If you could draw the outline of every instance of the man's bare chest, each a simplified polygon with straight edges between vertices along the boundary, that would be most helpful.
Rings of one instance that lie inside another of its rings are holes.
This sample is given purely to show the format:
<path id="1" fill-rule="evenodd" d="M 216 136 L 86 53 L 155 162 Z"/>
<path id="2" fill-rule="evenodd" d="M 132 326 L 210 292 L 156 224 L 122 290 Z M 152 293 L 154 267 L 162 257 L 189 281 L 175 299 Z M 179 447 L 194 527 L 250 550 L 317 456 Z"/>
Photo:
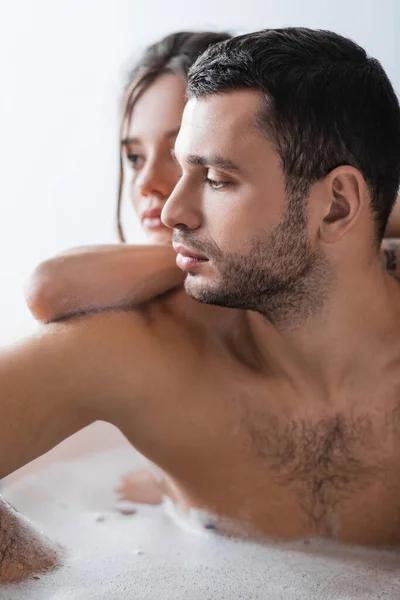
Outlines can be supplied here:
<path id="1" fill-rule="evenodd" d="M 215 474 L 211 486 L 225 485 L 227 496 L 220 490 L 215 496 L 226 509 L 219 512 L 247 519 L 250 528 L 278 537 L 295 537 L 311 535 L 322 535 L 356 543 L 400 543 L 400 436 L 400 404 L 391 393 L 382 396 L 383 388 L 363 399 L 359 396 L 329 405 L 316 399 L 297 397 L 295 402 L 288 401 L 288 393 L 278 392 L 272 397 L 273 389 L 266 386 L 264 393 L 261 387 L 236 381 L 237 385 L 231 387 L 231 394 L 220 392 L 219 400 L 214 405 L 216 420 L 219 424 L 218 439 L 214 435 L 213 464 L 209 467 Z"/>

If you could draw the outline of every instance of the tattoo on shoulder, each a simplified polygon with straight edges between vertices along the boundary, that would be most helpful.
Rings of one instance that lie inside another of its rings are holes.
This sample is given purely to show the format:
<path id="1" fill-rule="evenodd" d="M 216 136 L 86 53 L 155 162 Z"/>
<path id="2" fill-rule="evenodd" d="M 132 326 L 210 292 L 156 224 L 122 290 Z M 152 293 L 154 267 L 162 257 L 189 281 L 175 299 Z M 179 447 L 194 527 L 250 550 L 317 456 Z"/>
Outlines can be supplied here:
<path id="1" fill-rule="evenodd" d="M 396 251 L 393 249 L 385 249 L 384 252 L 385 252 L 386 260 L 386 267 L 388 271 L 395 271 L 396 269 Z"/>
<path id="2" fill-rule="evenodd" d="M 397 268 L 398 258 L 398 254 L 400 250 L 400 241 L 391 240 L 389 241 L 384 241 L 382 245 L 382 249 L 385 257 L 385 261 L 384 265 L 387 271 L 391 273 L 391 274 L 395 274 Z"/>

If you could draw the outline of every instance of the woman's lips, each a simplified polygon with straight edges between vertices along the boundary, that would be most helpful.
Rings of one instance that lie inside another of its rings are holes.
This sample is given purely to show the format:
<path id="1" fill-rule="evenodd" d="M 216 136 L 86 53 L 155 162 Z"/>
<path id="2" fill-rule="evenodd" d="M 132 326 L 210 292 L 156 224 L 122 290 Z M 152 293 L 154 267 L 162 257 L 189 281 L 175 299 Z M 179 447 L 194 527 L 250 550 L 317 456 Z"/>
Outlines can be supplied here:
<path id="1" fill-rule="evenodd" d="M 147 228 L 148 229 L 155 229 L 166 228 L 164 224 L 162 222 L 160 217 L 151 217 L 153 218 L 148 217 L 144 217 L 142 220 L 143 226 Z"/>
<path id="2" fill-rule="evenodd" d="M 143 226 L 148 229 L 153 230 L 162 229 L 166 229 L 166 227 L 161 220 L 161 211 L 159 209 L 146 211 L 142 214 L 141 219 Z"/>

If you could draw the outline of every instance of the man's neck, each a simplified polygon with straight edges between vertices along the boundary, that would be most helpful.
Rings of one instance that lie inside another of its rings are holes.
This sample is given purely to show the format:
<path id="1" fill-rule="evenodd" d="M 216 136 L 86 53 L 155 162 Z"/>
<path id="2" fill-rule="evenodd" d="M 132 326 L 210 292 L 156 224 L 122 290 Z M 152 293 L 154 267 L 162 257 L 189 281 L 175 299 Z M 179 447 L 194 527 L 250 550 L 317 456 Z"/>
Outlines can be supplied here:
<path id="1" fill-rule="evenodd" d="M 326 391 L 336 389 L 350 375 L 361 370 L 379 360 L 383 365 L 391 361 L 396 353 L 400 352 L 400 344 L 395 342 L 400 339 L 400 288 L 397 282 L 381 269 L 377 261 L 357 273 L 345 273 L 336 280 L 321 311 L 309 318 L 299 326 L 288 322 L 273 325 L 259 313 L 249 313 L 248 317 L 254 344 L 259 357 L 259 362 L 267 372 L 273 371 L 275 375 L 293 379 L 311 380 Z"/>

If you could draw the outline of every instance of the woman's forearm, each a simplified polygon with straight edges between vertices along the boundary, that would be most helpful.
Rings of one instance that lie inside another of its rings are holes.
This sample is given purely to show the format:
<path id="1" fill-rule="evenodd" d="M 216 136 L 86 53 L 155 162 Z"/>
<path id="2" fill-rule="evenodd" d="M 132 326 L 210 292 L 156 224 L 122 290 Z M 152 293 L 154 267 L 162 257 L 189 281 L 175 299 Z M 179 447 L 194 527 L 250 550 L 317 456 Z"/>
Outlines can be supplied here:
<path id="1" fill-rule="evenodd" d="M 176 256 L 171 247 L 155 246 L 111 245 L 87 247 L 76 249 L 42 263 L 33 273 L 26 289 L 26 296 L 29 308 L 37 320 L 49 322 L 80 314 L 116 308 L 125 308 L 139 305 L 180 285 L 183 281 L 183 274 L 177 267 L 175 261 Z"/>

